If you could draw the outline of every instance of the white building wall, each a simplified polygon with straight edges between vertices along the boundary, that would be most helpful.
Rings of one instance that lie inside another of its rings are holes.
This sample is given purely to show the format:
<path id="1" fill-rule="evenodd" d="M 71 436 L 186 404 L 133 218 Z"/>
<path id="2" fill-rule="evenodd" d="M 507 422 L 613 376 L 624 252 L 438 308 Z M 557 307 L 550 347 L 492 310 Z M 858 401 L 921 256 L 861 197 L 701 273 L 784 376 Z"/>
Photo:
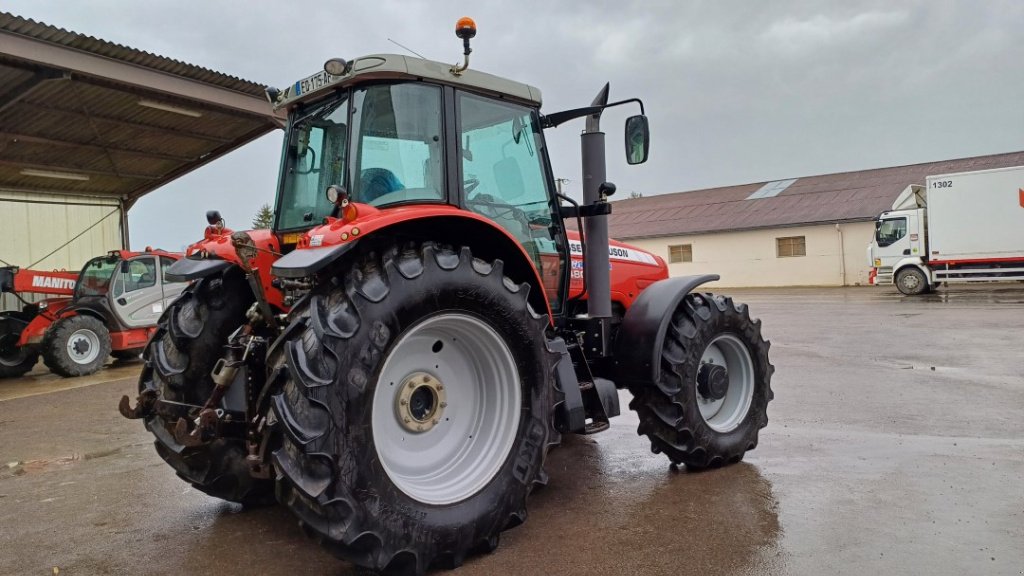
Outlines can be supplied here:
<path id="1" fill-rule="evenodd" d="M 838 225 L 834 224 L 701 234 L 685 236 L 625 240 L 630 244 L 651 252 L 670 262 L 668 245 L 692 244 L 693 262 L 668 263 L 671 276 L 711 273 L 719 274 L 722 279 L 712 285 L 723 287 L 821 286 L 867 285 L 869 268 L 866 258 L 866 247 L 874 233 L 874 222 L 860 222 Z M 776 253 L 776 238 L 792 236 L 805 236 L 806 256 L 778 257 Z"/>
<path id="2" fill-rule="evenodd" d="M 36 269 L 45 270 L 61 269 L 79 271 L 88 259 L 122 247 L 120 207 L 116 199 L 96 198 L 72 195 L 32 194 L 0 190 L 0 267 L 6 262 L 24 268 L 31 266 Z M 11 295 L 3 295 L 0 299 L 0 310 L 21 307 Z M 79 234 L 83 235 L 50 255 L 46 255 Z"/>

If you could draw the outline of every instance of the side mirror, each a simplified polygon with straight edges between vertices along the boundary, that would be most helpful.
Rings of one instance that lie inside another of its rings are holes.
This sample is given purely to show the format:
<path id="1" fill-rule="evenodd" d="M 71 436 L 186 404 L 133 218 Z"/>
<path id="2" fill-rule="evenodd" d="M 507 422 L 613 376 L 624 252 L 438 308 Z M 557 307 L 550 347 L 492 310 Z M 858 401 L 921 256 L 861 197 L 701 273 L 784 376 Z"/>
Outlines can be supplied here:
<path id="1" fill-rule="evenodd" d="M 206 212 L 206 219 L 209 225 L 214 226 L 223 220 L 221 214 L 216 210 L 211 210 Z"/>
<path id="2" fill-rule="evenodd" d="M 632 165 L 644 163 L 648 159 L 650 138 L 648 121 L 645 115 L 637 115 L 627 118 L 625 126 L 625 139 L 626 157 L 628 164 Z"/>

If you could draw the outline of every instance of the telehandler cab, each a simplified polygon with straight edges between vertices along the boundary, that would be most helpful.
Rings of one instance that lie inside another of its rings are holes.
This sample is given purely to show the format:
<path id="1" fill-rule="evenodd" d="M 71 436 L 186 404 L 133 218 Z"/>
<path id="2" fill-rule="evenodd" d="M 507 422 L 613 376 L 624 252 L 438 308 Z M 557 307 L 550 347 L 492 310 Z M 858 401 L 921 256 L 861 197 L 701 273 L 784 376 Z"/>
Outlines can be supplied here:
<path id="1" fill-rule="evenodd" d="M 433 565 L 458 566 L 468 554 L 496 547 L 501 532 L 525 521 L 527 494 L 548 480 L 542 464 L 562 435 L 602 432 L 620 411 L 618 390 L 627 387 L 652 450 L 694 470 L 740 461 L 766 424 L 772 368 L 760 323 L 731 298 L 692 291 L 717 275 L 669 278 L 662 258 L 608 239 L 607 222 L 614 185 L 605 181 L 605 136 L 599 124 L 605 109 L 631 103 L 642 111 L 625 123 L 625 151 L 630 165 L 645 162 L 650 134 L 640 99 L 609 102 L 607 85 L 587 107 L 542 115 L 539 89 L 469 69 L 469 42 L 477 30 L 468 17 L 456 24 L 466 57 L 459 66 L 389 54 L 326 61 L 324 70 L 281 90 L 267 89 L 271 105 L 288 111 L 273 229 L 233 233 L 213 210 L 205 236 L 169 272 L 194 284 L 166 312 L 146 352 L 136 405 L 124 396 L 119 409 L 126 417 L 143 418 L 159 453 L 182 478 L 208 494 L 239 503 L 277 500 L 295 513 L 303 527 L 323 545 L 363 567 L 420 574 Z M 542 131 L 582 118 L 583 204 L 557 193 Z"/>

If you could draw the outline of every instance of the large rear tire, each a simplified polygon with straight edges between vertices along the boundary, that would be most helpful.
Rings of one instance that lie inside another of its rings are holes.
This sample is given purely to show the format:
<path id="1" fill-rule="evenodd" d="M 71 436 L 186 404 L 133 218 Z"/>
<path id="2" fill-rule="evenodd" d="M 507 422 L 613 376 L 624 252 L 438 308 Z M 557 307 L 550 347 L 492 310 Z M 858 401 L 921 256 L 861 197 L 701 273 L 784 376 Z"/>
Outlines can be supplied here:
<path id="1" fill-rule="evenodd" d="M 653 452 L 666 454 L 675 464 L 684 464 L 690 469 L 712 468 L 740 461 L 746 452 L 757 447 L 759 430 L 767 424 L 767 404 L 774 397 L 769 383 L 774 370 L 768 358 L 769 343 L 761 336 L 761 321 L 751 319 L 746 305 L 736 305 L 731 298 L 709 294 L 691 294 L 686 296 L 674 314 L 665 338 L 661 356 L 661 376 L 659 382 L 629 386 L 634 398 L 629 405 L 639 416 L 638 434 L 649 436 Z"/>
<path id="2" fill-rule="evenodd" d="M 75 377 L 93 374 L 102 368 L 110 355 L 111 347 L 109 331 L 102 321 L 92 316 L 79 314 L 61 319 L 50 326 L 43 338 L 41 348 L 44 363 L 53 372 L 64 377 Z"/>
<path id="3" fill-rule="evenodd" d="M 496 547 L 500 532 L 526 520 L 525 500 L 535 485 L 547 481 L 542 469 L 547 450 L 560 439 L 552 423 L 555 356 L 545 348 L 546 317 L 534 313 L 527 302 L 528 285 L 517 285 L 504 276 L 501 260 L 490 263 L 473 258 L 468 247 L 457 251 L 428 243 L 363 254 L 344 277 L 317 290 L 294 309 L 289 339 L 272 347 L 270 377 L 282 383 L 282 391 L 272 399 L 273 415 L 282 430 L 281 447 L 272 454 L 278 477 L 278 499 L 295 513 L 306 530 L 334 553 L 371 569 L 421 574 L 432 565 L 458 566 L 468 554 Z"/>
<path id="4" fill-rule="evenodd" d="M 164 313 L 153 336 L 143 354 L 145 365 L 140 376 L 139 390 L 157 390 L 162 399 L 196 405 L 204 404 L 215 386 L 210 374 L 216 362 L 223 354 L 228 335 L 245 322 L 245 313 L 253 300 L 252 293 L 240 270 L 230 269 L 222 274 L 201 279 L 192 284 Z M 206 494 L 229 501 L 252 505 L 272 502 L 273 484 L 270 480 L 253 479 L 246 459 L 247 451 L 244 441 L 238 438 L 220 438 L 197 447 L 184 447 L 174 440 L 173 432 L 176 421 L 154 414 L 146 419 L 145 426 L 154 434 L 157 453 L 176 470 L 178 476 Z"/>
<path id="5" fill-rule="evenodd" d="M 0 378 L 8 378 L 19 377 L 30 371 L 38 361 L 39 355 L 35 348 L 18 347 L 17 343 L 25 324 L 13 318 L 0 317 Z"/>

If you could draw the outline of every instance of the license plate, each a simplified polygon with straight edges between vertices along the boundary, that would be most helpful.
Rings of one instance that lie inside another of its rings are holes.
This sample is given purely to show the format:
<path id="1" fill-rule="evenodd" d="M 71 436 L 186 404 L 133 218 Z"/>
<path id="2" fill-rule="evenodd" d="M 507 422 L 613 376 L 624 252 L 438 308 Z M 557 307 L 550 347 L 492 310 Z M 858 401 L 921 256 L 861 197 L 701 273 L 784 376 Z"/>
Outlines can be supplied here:
<path id="1" fill-rule="evenodd" d="M 300 232 L 296 232 L 292 233 L 287 233 L 283 235 L 282 240 L 282 244 L 298 244 L 304 233 Z"/>
<path id="2" fill-rule="evenodd" d="M 293 93 L 297 97 L 307 93 L 321 89 L 337 79 L 337 77 L 331 75 L 324 71 L 319 72 L 295 83 Z"/>

